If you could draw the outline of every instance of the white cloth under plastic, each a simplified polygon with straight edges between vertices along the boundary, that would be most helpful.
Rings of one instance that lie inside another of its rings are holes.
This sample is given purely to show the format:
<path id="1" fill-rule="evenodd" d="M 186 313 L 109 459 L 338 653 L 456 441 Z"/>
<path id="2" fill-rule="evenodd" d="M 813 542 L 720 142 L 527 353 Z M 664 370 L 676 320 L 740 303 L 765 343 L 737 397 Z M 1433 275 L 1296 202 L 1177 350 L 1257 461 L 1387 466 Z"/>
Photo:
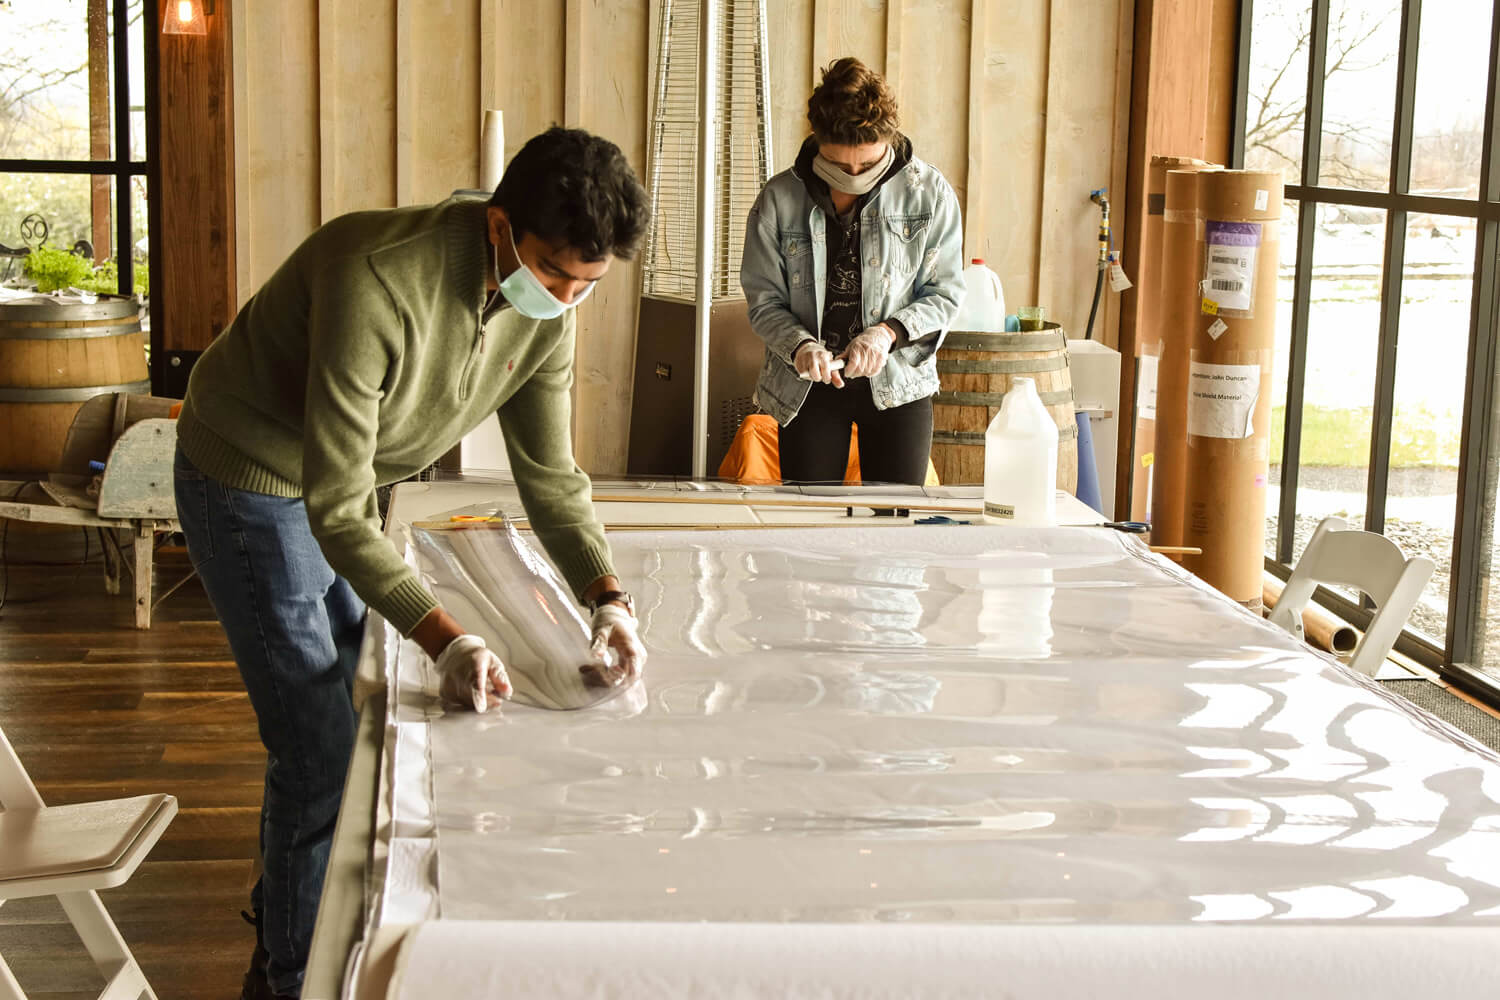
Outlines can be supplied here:
<path id="1" fill-rule="evenodd" d="M 1340 925 L 1363 964 L 1388 964 L 1389 926 L 1500 927 L 1500 757 L 1250 615 L 1130 539 L 1105 529 L 929 528 L 632 533 L 611 536 L 617 569 L 634 591 L 650 665 L 635 694 L 577 714 L 506 705 L 500 715 L 432 718 L 424 762 L 436 848 L 436 911 L 443 921 L 509 921 L 422 931 L 436 955 L 475 935 L 489 935 L 472 976 L 507 976 L 552 948 L 582 956 L 568 980 L 506 995 L 626 996 L 604 989 L 601 941 L 636 940 L 641 957 L 619 981 L 650 982 L 650 955 L 665 955 L 687 975 L 691 940 L 749 941 L 793 967 L 816 968 L 829 933 L 855 965 L 879 935 L 896 934 L 893 955 L 952 946 L 1017 957 L 1053 923 L 1129 934 L 1105 937 L 1189 966 L 1204 926 Z M 398 691 L 420 687 L 420 657 L 397 656 Z M 720 996 L 773 995 L 775 988 L 733 992 L 737 956 L 723 968 Z M 1082 959 L 1050 945 L 1053 974 Z M 1223 948 L 1217 966 L 1222 986 L 1236 949 Z M 1270 951 L 1250 964 L 1275 978 Z M 802 936 L 766 924 L 818 927 Z"/>
<path id="2" fill-rule="evenodd" d="M 521 1000 L 639 1000 L 643 998 L 692 998 L 696 1000 L 1111 1000 L 1411 1000 L 1415 997 L 1474 997 L 1486 995 L 1493 980 L 1493 930 L 1481 928 L 1259 926 L 1255 927 L 893 924 L 683 924 L 435 921 L 422 925 L 403 943 L 391 1000 L 428 1000 L 435 996 Z"/>

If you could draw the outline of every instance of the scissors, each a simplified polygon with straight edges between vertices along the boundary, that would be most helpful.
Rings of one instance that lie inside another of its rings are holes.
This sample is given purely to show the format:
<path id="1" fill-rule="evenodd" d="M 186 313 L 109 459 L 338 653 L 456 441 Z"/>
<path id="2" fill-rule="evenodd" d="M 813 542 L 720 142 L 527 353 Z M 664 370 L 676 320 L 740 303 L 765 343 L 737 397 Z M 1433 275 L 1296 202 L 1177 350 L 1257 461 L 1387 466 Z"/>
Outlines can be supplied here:
<path id="1" fill-rule="evenodd" d="M 1095 525 L 1096 526 L 1112 528 L 1126 533 L 1137 534 L 1142 534 L 1150 532 L 1150 524 L 1146 522 L 1134 521 L 1116 521 L 1112 522 L 1102 522 Z"/>

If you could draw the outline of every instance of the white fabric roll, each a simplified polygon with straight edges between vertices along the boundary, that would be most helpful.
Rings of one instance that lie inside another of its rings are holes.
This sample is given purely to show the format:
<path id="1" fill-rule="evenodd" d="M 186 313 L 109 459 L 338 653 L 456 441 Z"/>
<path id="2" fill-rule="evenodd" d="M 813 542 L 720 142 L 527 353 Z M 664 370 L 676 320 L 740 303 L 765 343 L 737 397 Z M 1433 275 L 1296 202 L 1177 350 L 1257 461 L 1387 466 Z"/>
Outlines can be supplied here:
<path id="1" fill-rule="evenodd" d="M 492 192 L 499 183 L 505 165 L 503 111 L 498 109 L 485 109 L 481 140 L 479 187 Z"/>
<path id="2" fill-rule="evenodd" d="M 749 924 L 436 921 L 417 926 L 404 941 L 388 997 L 392 1000 L 428 1000 L 433 997 L 504 997 L 508 1000 L 618 1000 L 688 996 L 698 1000 L 962 1000 L 1005 997 L 1014 1000 L 1109 997 L 1115 1000 L 1251 1000 L 1328 997 L 1329 984 L 1342 984 L 1338 995 L 1373 1000 L 1409 1000 L 1414 996 L 1475 996 L 1491 981 L 1492 928 L 1461 928 L 1288 926 L 1272 928 L 1182 926 Z"/>

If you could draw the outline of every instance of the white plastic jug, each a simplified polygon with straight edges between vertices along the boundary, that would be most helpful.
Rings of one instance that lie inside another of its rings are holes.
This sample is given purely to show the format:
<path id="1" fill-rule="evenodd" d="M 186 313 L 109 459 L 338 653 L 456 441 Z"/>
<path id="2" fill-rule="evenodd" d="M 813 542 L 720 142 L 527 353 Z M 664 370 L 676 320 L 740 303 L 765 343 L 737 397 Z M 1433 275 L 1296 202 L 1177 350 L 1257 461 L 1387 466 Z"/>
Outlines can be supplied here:
<path id="1" fill-rule="evenodd" d="M 985 265 L 982 259 L 976 258 L 963 270 L 967 291 L 959 311 L 950 326 L 952 330 L 976 332 L 1004 332 L 1005 306 L 1001 283 L 997 274 Z"/>
<path id="2" fill-rule="evenodd" d="M 1051 525 L 1056 523 L 1056 494 L 1059 429 L 1038 396 L 1034 380 L 1017 376 L 1005 394 L 999 411 L 988 427 L 985 438 L 984 517 L 987 522 L 1032 525 Z"/>

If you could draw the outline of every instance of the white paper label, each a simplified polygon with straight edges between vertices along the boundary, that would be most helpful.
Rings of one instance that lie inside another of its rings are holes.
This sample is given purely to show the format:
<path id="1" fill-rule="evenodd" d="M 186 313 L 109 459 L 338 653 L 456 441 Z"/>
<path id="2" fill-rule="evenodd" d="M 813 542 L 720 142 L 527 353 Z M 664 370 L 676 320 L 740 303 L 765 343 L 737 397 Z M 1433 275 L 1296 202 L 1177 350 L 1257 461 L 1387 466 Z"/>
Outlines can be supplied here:
<path id="1" fill-rule="evenodd" d="M 1137 415 L 1139 419 L 1155 420 L 1157 416 L 1158 357 L 1151 355 L 1142 355 L 1137 362 Z"/>
<path id="2" fill-rule="evenodd" d="M 1118 261 L 1112 261 L 1109 266 L 1109 278 L 1111 289 L 1116 292 L 1122 292 L 1132 287 L 1132 283 L 1128 278 Z"/>
<path id="3" fill-rule="evenodd" d="M 1188 403 L 1188 433 L 1194 436 L 1237 439 L 1250 437 L 1253 433 L 1253 418 L 1260 387 L 1261 370 L 1259 365 L 1225 365 L 1191 362 Z"/>
<path id="4" fill-rule="evenodd" d="M 1268 206 L 1268 191 L 1263 189 L 1257 189 L 1253 206 L 1255 211 L 1265 211 Z"/>
<path id="5" fill-rule="evenodd" d="M 1251 311 L 1253 305 L 1254 281 L 1257 257 L 1261 239 L 1261 226 L 1257 223 L 1229 223 L 1209 221 L 1205 227 L 1207 250 L 1203 295 L 1214 302 L 1219 310 Z"/>
<path id="6" fill-rule="evenodd" d="M 1207 332 L 1211 339 L 1216 341 L 1228 328 L 1222 319 L 1217 319 L 1208 327 Z"/>

